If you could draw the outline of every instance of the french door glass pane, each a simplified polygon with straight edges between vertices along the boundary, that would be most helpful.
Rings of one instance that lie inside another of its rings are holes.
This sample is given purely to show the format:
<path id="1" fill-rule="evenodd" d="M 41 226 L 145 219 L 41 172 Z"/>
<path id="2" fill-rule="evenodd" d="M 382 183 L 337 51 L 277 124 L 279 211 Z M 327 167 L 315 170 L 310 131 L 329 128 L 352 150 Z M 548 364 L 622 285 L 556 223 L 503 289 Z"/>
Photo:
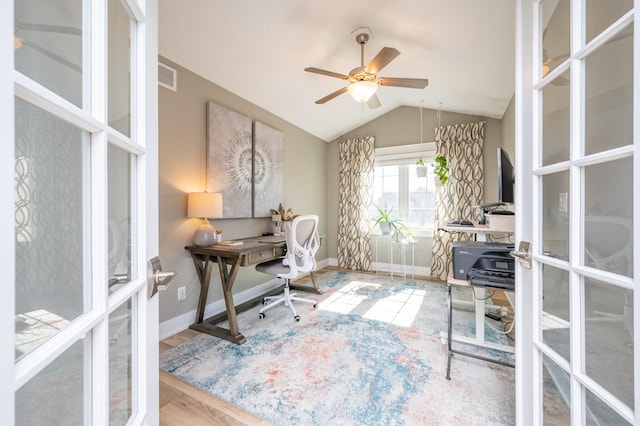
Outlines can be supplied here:
<path id="1" fill-rule="evenodd" d="M 543 265 L 543 310 L 541 319 L 542 323 L 542 340 L 545 343 L 568 361 L 570 360 L 570 333 L 571 329 L 570 320 L 570 310 L 569 305 L 570 301 L 569 272 L 547 265 Z"/>
<path id="2" fill-rule="evenodd" d="M 108 122 L 110 126 L 125 135 L 130 136 L 131 126 L 131 21 L 120 0 L 108 0 L 108 7 L 109 12 L 108 33 Z"/>
<path id="3" fill-rule="evenodd" d="M 570 114 L 569 108 L 570 94 L 569 85 L 570 73 L 567 71 L 556 78 L 549 84 L 545 86 L 542 92 L 542 115 L 543 119 L 542 128 L 542 164 L 547 165 L 569 160 Z"/>
<path id="4" fill-rule="evenodd" d="M 632 227 L 633 219 L 632 190 L 631 186 L 633 166 L 631 157 L 585 167 L 585 246 L 584 261 L 586 265 L 627 276 L 633 277 L 632 260 L 633 253 L 632 244 Z"/>
<path id="5" fill-rule="evenodd" d="M 85 193 L 87 170 L 86 161 L 89 137 L 87 133 L 17 98 L 15 105 L 16 126 L 15 157 L 15 170 L 16 188 L 15 192 L 16 306 L 16 340 L 15 355 L 17 360 L 39 346 L 89 309 L 90 289 L 83 285 L 89 272 L 86 258 L 88 239 L 88 230 L 84 228 L 83 213 L 88 215 L 87 198 Z"/>
<path id="6" fill-rule="evenodd" d="M 83 96 L 83 75 L 82 0 L 58 0 L 54 2 L 46 0 L 14 0 L 15 25 L 14 48 L 15 69 L 55 93 L 77 106 L 82 108 Z"/>
<path id="7" fill-rule="evenodd" d="M 632 144 L 633 127 L 633 30 L 632 24 L 620 34 L 594 52 L 585 59 L 585 149 L 586 155 L 626 145 Z"/>
<path id="8" fill-rule="evenodd" d="M 569 171 L 546 175 L 542 177 L 543 198 L 542 205 L 543 253 L 552 256 L 567 260 L 569 255 Z"/>
<path id="9" fill-rule="evenodd" d="M 542 0 L 542 21 L 543 28 L 541 77 L 545 76 L 568 58 L 570 51 L 570 35 L 569 31 L 570 7 L 570 0 Z"/>
<path id="10" fill-rule="evenodd" d="M 85 425 L 85 415 L 89 416 L 90 407 L 85 405 L 86 399 L 84 395 L 90 393 L 90 375 L 85 370 L 89 364 L 90 354 L 84 351 L 87 346 L 82 338 L 74 344 L 18 390 L 15 397 L 15 405 L 16 425 Z"/>
<path id="11" fill-rule="evenodd" d="M 121 288 L 123 284 L 131 279 L 131 249 L 130 245 L 131 237 L 131 161 L 129 153 L 113 145 L 109 145 L 108 154 L 108 215 L 109 225 L 108 260 L 108 285 L 110 294 Z"/>
<path id="12" fill-rule="evenodd" d="M 584 290 L 585 310 L 585 357 L 586 373 L 624 403 L 633 409 L 633 296 L 631 292 L 613 285 L 585 278 Z"/>
<path id="13" fill-rule="evenodd" d="M 128 301 L 115 310 L 109 317 L 109 335 L 110 339 L 109 354 L 109 364 L 110 424 L 126 424 L 133 411 L 132 402 L 132 376 L 133 370 L 132 359 L 133 337 L 131 331 L 131 300 Z"/>
<path id="14" fill-rule="evenodd" d="M 553 362 L 550 358 L 543 356 L 542 384 L 543 386 L 543 424 L 551 426 L 570 425 L 570 381 L 569 376 L 563 369 Z"/>
<path id="15" fill-rule="evenodd" d="M 586 413 L 585 423 L 587 426 L 591 426 L 614 425 L 619 426 L 632 425 L 628 422 L 611 408 L 598 398 L 591 392 L 588 389 L 585 396 L 588 409 Z"/>
<path id="16" fill-rule="evenodd" d="M 586 0 L 586 41 L 589 42 L 596 36 L 633 8 L 633 0 Z"/>

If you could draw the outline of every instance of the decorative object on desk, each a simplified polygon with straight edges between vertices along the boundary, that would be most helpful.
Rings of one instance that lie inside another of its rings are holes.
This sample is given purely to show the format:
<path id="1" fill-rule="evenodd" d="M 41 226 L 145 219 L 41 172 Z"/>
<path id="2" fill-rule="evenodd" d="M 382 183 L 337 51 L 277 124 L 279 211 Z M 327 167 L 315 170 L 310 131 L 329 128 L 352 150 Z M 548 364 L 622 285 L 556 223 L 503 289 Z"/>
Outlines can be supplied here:
<path id="1" fill-rule="evenodd" d="M 225 199 L 224 218 L 270 217 L 270 205 L 283 197 L 283 160 L 284 142 L 283 133 L 210 101 L 207 104 L 207 186 L 213 191 L 222 193 Z"/>
<path id="2" fill-rule="evenodd" d="M 294 214 L 291 208 L 285 209 L 282 204 L 283 203 L 280 203 L 278 209 L 279 210 L 271 209 L 272 217 L 273 219 L 273 215 L 278 215 L 280 216 L 282 221 L 291 221 L 296 217 L 299 215 L 295 214 Z"/>
<path id="3" fill-rule="evenodd" d="M 449 179 L 448 175 L 449 171 L 449 166 L 448 168 L 447 160 L 445 156 L 438 156 L 434 158 L 434 162 L 432 165 L 435 174 L 437 178 L 437 182 L 443 185 L 447 183 Z"/>
<path id="4" fill-rule="evenodd" d="M 401 220 L 391 218 L 391 212 L 393 209 L 393 207 L 388 210 L 382 208 L 376 205 L 376 210 L 377 208 L 379 214 L 374 223 L 371 228 L 374 228 L 378 225 L 382 234 L 387 235 L 392 234 L 394 238 L 397 238 L 400 233 L 406 228 Z"/>
<path id="5" fill-rule="evenodd" d="M 282 218 L 280 214 L 279 213 L 275 214 L 274 215 L 274 211 L 272 208 L 272 214 L 271 219 L 273 223 L 272 227 L 274 236 L 280 236 L 282 232 Z"/>
<path id="6" fill-rule="evenodd" d="M 193 243 L 198 246 L 210 246 L 215 244 L 216 240 L 216 230 L 208 222 L 209 218 L 223 218 L 223 209 L 222 194 L 209 192 L 188 193 L 187 210 L 187 217 L 194 218 L 202 218 L 203 221 L 194 234 Z"/>
<path id="7" fill-rule="evenodd" d="M 216 229 L 216 240 L 217 242 L 221 242 L 223 241 L 222 234 L 222 229 Z"/>
<path id="8" fill-rule="evenodd" d="M 450 381 L 445 380 L 447 353 L 439 338 L 439 330 L 446 330 L 446 307 L 447 287 L 437 284 L 413 280 L 400 283 L 387 277 L 339 271 L 323 271 L 315 276 L 325 294 L 318 296 L 319 308 L 306 313 L 301 323 L 293 327 L 288 309 L 276 309 L 269 312 L 268 321 L 258 319 L 259 305 L 238 315 L 240 326 L 248 339 L 241 347 L 205 334 L 200 335 L 160 354 L 160 369 L 202 390 L 232 403 L 277 425 L 321 425 L 338 424 L 369 425 L 454 424 L 515 425 L 515 373 L 513 369 L 462 357 L 455 359 L 455 373 Z M 455 309 L 454 328 L 455 333 L 471 335 L 475 324 L 473 311 Z M 473 301 L 470 288 L 454 288 L 456 299 Z M 487 328 L 488 339 L 506 342 L 504 337 Z M 478 348 L 479 353 L 487 353 L 488 349 Z"/>

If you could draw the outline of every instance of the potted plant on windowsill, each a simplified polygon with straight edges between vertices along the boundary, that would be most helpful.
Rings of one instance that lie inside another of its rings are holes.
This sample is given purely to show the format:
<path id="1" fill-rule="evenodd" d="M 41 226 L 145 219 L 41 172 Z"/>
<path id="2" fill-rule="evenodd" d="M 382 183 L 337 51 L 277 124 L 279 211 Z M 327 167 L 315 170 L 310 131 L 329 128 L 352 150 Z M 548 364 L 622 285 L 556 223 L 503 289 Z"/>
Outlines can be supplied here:
<path id="1" fill-rule="evenodd" d="M 436 175 L 437 179 L 436 183 L 439 181 L 442 185 L 446 184 L 449 179 L 448 175 L 449 169 L 446 157 L 444 156 L 438 156 L 434 158 L 434 163 L 432 164 L 434 171 L 435 176 Z"/>
<path id="2" fill-rule="evenodd" d="M 387 235 L 392 234 L 395 239 L 402 231 L 405 227 L 403 223 L 399 220 L 390 218 L 392 208 L 387 211 L 376 205 L 379 214 L 374 223 L 372 229 L 379 225 L 380 231 L 383 235 Z"/>

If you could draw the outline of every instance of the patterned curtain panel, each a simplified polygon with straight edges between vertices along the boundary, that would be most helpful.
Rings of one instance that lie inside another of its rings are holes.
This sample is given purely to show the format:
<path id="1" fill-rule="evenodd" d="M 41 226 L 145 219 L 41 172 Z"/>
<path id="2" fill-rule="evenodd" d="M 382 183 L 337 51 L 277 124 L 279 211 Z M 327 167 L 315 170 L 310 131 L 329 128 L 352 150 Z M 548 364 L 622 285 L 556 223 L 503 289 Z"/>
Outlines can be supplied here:
<path id="1" fill-rule="evenodd" d="M 338 246 L 338 266 L 347 269 L 366 271 L 370 270 L 372 249 L 370 236 L 368 231 L 369 219 L 369 208 L 372 202 L 375 154 L 374 147 L 374 137 L 370 136 L 362 138 L 339 141 L 339 157 L 340 161 L 339 190 L 340 194 L 339 201 Z"/>
<path id="2" fill-rule="evenodd" d="M 438 229 L 440 224 L 449 222 L 456 219 L 479 220 L 479 211 L 473 207 L 481 204 L 483 197 L 483 171 L 482 154 L 485 122 L 478 122 L 440 127 L 435 129 L 436 143 L 436 156 L 446 156 L 450 170 L 447 184 L 438 188 L 436 196 L 435 228 L 439 230 L 434 233 L 431 272 L 433 276 L 445 281 L 451 264 L 451 258 L 452 242 L 472 239 L 472 234 L 466 233 L 450 233 Z"/>

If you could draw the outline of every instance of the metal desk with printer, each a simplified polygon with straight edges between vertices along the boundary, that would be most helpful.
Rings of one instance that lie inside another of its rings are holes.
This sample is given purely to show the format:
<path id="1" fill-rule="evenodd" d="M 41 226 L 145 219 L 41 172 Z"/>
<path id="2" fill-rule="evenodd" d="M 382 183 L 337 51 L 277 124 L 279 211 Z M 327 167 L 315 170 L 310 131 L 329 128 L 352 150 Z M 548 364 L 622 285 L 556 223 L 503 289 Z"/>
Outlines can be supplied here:
<path id="1" fill-rule="evenodd" d="M 515 288 L 515 261 L 509 254 L 514 248 L 514 244 L 504 243 L 473 241 L 462 241 L 453 243 L 452 254 L 453 266 L 448 278 L 447 328 L 446 337 L 448 349 L 448 358 L 446 379 L 450 379 L 451 359 L 455 353 L 512 367 L 515 365 L 505 361 L 459 350 L 452 347 L 453 341 L 485 347 L 510 353 L 514 353 L 514 347 L 485 341 L 484 333 L 485 325 L 485 289 L 497 289 L 509 292 L 513 292 Z M 453 303 L 451 290 L 453 285 L 470 286 L 474 288 L 474 298 L 476 325 L 476 334 L 474 338 L 452 334 L 452 319 Z M 442 332 L 441 334 L 441 340 L 445 340 Z"/>

